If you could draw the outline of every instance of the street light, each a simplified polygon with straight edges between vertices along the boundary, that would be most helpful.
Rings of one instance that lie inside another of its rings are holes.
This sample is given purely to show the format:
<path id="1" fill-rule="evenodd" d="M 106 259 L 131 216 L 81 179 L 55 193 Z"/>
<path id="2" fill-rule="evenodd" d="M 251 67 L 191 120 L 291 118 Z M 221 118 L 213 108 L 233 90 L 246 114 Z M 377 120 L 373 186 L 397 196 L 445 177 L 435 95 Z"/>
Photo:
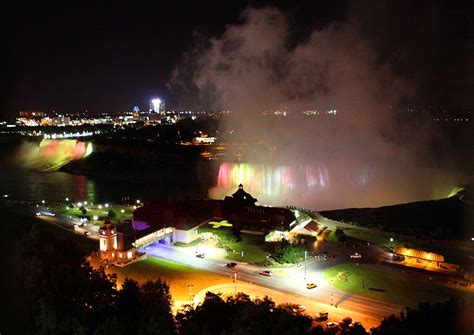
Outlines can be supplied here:
<path id="1" fill-rule="evenodd" d="M 237 271 L 234 271 L 234 291 L 236 294 L 237 279 Z"/>
<path id="2" fill-rule="evenodd" d="M 106 202 L 105 207 L 108 208 L 109 206 L 108 202 L 107 204 Z"/>
<path id="3" fill-rule="evenodd" d="M 334 280 L 331 280 L 331 307 L 333 304 L 333 292 L 334 284 Z"/>
<path id="4" fill-rule="evenodd" d="M 68 196 L 67 198 L 66 196 L 65 201 L 68 202 L 69 200 Z"/>
<path id="5" fill-rule="evenodd" d="M 43 203 L 41 204 L 45 204 L 45 200 L 40 201 Z"/>
<path id="6" fill-rule="evenodd" d="M 188 284 L 189 292 L 190 299 L 191 303 L 191 305 L 194 305 L 194 303 L 192 295 L 192 290 L 193 284 Z"/>
<path id="7" fill-rule="evenodd" d="M 307 252 L 305 249 L 304 254 L 304 279 L 306 282 L 306 274 L 307 276 L 306 267 Z"/>

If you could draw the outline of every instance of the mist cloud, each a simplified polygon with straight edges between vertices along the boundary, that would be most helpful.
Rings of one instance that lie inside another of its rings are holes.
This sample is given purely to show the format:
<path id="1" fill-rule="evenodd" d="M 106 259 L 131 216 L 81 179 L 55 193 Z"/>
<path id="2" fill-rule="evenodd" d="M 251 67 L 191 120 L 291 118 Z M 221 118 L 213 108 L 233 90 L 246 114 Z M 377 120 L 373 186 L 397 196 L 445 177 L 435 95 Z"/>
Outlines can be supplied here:
<path id="1" fill-rule="evenodd" d="M 174 71 L 170 84 L 175 89 L 184 89 L 187 97 L 195 97 L 194 104 L 215 110 L 232 110 L 232 116 L 224 120 L 223 128 L 234 130 L 244 138 L 262 137 L 273 140 L 278 146 L 278 162 L 287 165 L 309 164 L 317 174 L 323 168 L 328 179 L 324 186 L 306 187 L 303 198 L 294 199 L 309 205 L 317 202 L 328 208 L 351 206 L 366 206 L 416 200 L 444 195 L 460 178 L 457 174 L 447 173 L 435 164 L 429 147 L 432 142 L 443 142 L 440 133 L 428 122 L 415 122 L 401 118 L 395 111 L 397 106 L 411 99 L 417 92 L 417 85 L 394 71 L 391 63 L 385 59 L 373 44 L 374 39 L 367 35 L 367 25 L 361 26 L 351 18 L 312 32 L 296 45 L 292 39 L 292 28 L 286 15 L 274 8 L 248 8 L 242 14 L 240 24 L 228 26 L 221 36 L 200 40 L 195 49 L 185 57 L 185 62 Z M 339 112 L 334 119 L 304 118 L 300 111 L 317 109 L 322 111 L 335 109 Z M 261 117 L 261 111 L 283 109 L 293 112 L 293 116 L 280 122 Z M 258 153 L 254 156 L 247 156 L 248 162 L 275 163 L 261 158 L 266 154 Z M 437 151 L 439 158 L 445 153 Z M 418 120 L 425 120 L 421 114 Z"/>

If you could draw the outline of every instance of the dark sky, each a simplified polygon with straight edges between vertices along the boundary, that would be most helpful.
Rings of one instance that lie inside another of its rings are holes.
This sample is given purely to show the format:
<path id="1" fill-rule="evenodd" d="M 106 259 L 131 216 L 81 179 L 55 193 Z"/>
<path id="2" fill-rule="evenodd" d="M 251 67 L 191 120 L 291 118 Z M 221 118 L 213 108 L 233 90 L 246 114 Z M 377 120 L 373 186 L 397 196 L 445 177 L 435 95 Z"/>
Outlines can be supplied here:
<path id="1" fill-rule="evenodd" d="M 434 102 L 467 106 L 473 101 L 465 96 L 473 92 L 472 82 L 459 77 L 472 75 L 473 27 L 472 2 L 437 2 L 427 5 L 399 5 L 398 1 L 384 3 L 370 2 L 322 1 L 307 1 L 152 1 L 129 1 L 124 6 L 117 2 L 81 1 L 54 3 L 45 1 L 31 2 L 19 2 L 5 11 L 2 23 L 3 43 L 1 115 L 13 115 L 20 110 L 54 110 L 63 113 L 87 110 L 92 113 L 101 112 L 123 112 L 137 105 L 144 109 L 150 97 L 160 96 L 166 99 L 169 107 L 178 106 L 180 97 L 173 95 L 166 86 L 172 71 L 182 60 L 183 53 L 191 49 L 196 35 L 215 36 L 225 31 L 226 25 L 238 23 L 241 11 L 249 6 L 263 6 L 274 5 L 288 15 L 296 39 L 302 39 L 314 29 L 321 29 L 330 23 L 348 20 L 351 15 L 371 34 L 381 56 L 390 60 L 400 72 L 413 76 L 414 80 L 424 83 L 423 102 L 430 103 L 448 88 L 457 91 L 455 95 Z M 443 68 L 454 57 L 452 69 Z M 382 33 L 372 34 L 379 26 Z"/>

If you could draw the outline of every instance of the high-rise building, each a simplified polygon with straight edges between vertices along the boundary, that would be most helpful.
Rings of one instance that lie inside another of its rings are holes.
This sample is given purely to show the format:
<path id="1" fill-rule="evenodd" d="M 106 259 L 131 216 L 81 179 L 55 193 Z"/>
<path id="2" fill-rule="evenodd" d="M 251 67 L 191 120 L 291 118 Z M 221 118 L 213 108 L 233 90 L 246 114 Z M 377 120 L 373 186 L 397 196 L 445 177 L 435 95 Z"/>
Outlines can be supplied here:
<path id="1" fill-rule="evenodd" d="M 163 116 L 166 114 L 165 107 L 165 101 L 158 98 L 155 98 L 150 101 L 150 107 L 149 112 L 152 113 L 158 113 Z"/>

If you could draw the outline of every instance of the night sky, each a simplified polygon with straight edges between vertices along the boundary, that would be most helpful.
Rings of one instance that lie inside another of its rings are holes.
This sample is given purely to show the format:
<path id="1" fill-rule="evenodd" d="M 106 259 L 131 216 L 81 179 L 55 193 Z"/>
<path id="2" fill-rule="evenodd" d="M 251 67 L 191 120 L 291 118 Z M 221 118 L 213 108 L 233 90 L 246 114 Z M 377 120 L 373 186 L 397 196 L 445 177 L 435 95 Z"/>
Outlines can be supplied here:
<path id="1" fill-rule="evenodd" d="M 174 68 L 181 64 L 184 53 L 192 49 L 198 36 L 220 36 L 228 25 L 238 23 L 242 11 L 249 7 L 275 6 L 288 16 L 295 42 L 302 40 L 313 30 L 348 20 L 355 20 L 372 40 L 381 60 L 389 60 L 395 70 L 420 84 L 421 89 L 413 103 L 446 105 L 450 107 L 473 107 L 473 78 L 474 40 L 473 6 L 471 1 L 453 3 L 437 1 L 426 4 L 414 4 L 410 2 L 282 1 L 178 1 L 128 2 L 126 6 L 117 2 L 78 1 L 54 4 L 50 2 L 18 3 L 4 11 L 2 23 L 3 43 L 1 115 L 13 115 L 20 110 L 54 110 L 59 113 L 81 112 L 86 109 L 91 113 L 109 112 L 114 113 L 128 111 L 135 105 L 146 108 L 148 99 L 156 95 L 167 100 L 167 108 L 193 108 L 182 104 L 182 96 L 169 90 L 167 84 Z"/>

